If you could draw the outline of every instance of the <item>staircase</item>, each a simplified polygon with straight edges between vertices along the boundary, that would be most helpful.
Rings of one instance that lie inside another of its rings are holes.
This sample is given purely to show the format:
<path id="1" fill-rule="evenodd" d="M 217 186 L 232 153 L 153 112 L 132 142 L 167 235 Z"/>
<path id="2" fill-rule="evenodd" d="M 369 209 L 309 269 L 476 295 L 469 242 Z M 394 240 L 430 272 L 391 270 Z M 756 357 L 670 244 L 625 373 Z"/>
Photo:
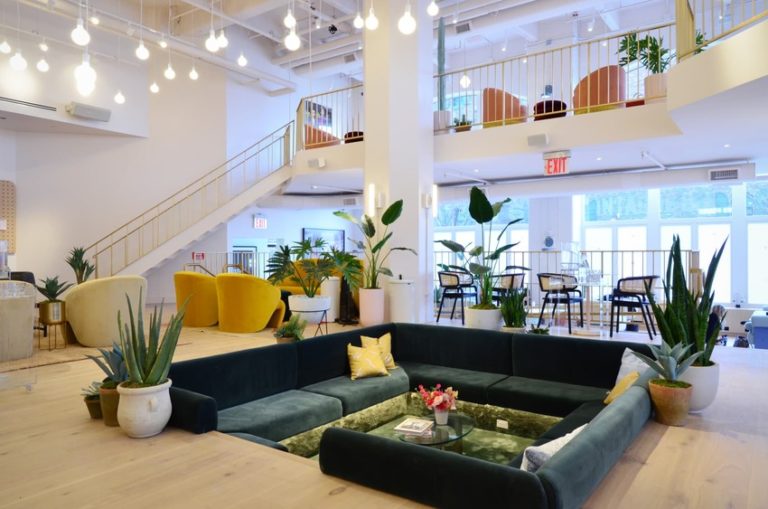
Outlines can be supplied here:
<path id="1" fill-rule="evenodd" d="M 291 164 L 295 153 L 295 125 L 292 121 L 277 129 L 205 175 L 97 241 L 86 249 L 86 255 L 94 262 L 96 278 L 122 274 L 142 274 L 169 258 L 217 226 L 251 205 L 258 199 L 271 193 L 290 178 L 292 174 Z"/>

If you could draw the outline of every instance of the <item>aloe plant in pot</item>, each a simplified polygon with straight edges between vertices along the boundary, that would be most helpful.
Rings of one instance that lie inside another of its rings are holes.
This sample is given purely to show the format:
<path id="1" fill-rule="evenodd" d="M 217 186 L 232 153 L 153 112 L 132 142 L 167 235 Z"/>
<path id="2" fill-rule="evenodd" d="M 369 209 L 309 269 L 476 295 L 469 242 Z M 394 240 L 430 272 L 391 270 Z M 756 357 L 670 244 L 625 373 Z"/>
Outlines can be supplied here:
<path id="1" fill-rule="evenodd" d="M 366 326 L 379 324 L 384 322 L 384 291 L 380 284 L 380 276 L 393 277 L 392 271 L 385 264 L 393 251 L 405 251 L 416 254 L 415 250 L 405 247 L 394 247 L 388 248 L 387 244 L 393 235 L 389 228 L 401 215 L 403 208 L 403 199 L 391 204 L 380 217 L 377 225 L 376 219 L 364 214 L 361 220 L 343 211 L 337 211 L 333 214 L 352 223 L 359 229 L 365 240 L 363 241 L 351 240 L 364 253 L 366 261 L 362 275 L 362 286 L 359 293 L 360 297 L 360 324 Z"/>
<path id="2" fill-rule="evenodd" d="M 450 240 L 441 240 L 437 241 L 457 255 L 464 265 L 451 265 L 441 266 L 446 270 L 456 270 L 461 271 L 468 270 L 479 283 L 479 302 L 475 305 L 469 307 L 467 311 L 467 327 L 498 330 L 501 319 L 501 313 L 493 301 L 493 276 L 497 271 L 499 260 L 502 254 L 514 247 L 517 243 L 502 244 L 501 242 L 507 229 L 512 225 L 520 221 L 520 219 L 509 221 L 494 238 L 493 220 L 500 214 L 505 204 L 509 202 L 509 198 L 492 204 L 481 190 L 477 187 L 473 187 L 470 192 L 469 215 L 481 226 L 481 236 L 482 244 L 474 247 L 466 246 Z"/>
<path id="3" fill-rule="evenodd" d="M 694 385 L 690 408 L 694 412 L 701 411 L 712 403 L 716 397 L 719 380 L 719 366 L 710 359 L 712 355 L 720 332 L 720 324 L 708 331 L 708 322 L 714 300 L 713 284 L 717 269 L 726 245 L 727 239 L 713 255 L 703 279 L 701 293 L 688 288 L 679 237 L 675 236 L 671 247 L 665 276 L 663 283 L 666 305 L 661 307 L 650 288 L 645 289 L 664 343 L 674 346 L 678 344 L 691 347 L 691 351 L 701 354 L 683 379 Z"/>
<path id="4" fill-rule="evenodd" d="M 77 284 L 87 281 L 95 270 L 95 266 L 88 261 L 85 257 L 86 248 L 80 247 L 74 247 L 65 261 L 73 270 L 75 274 Z"/>
<path id="5" fill-rule="evenodd" d="M 40 322 L 46 325 L 54 325 L 62 323 L 66 321 L 65 302 L 58 298 L 73 285 L 67 282 L 59 282 L 59 276 L 45 278 L 40 280 L 40 285 L 35 288 L 48 300 L 40 303 L 39 307 L 40 315 L 39 313 Z"/>
<path id="6" fill-rule="evenodd" d="M 118 344 L 114 343 L 111 350 L 103 349 L 99 349 L 101 356 L 85 355 L 96 363 L 106 376 L 100 385 L 99 390 L 99 401 L 102 415 L 104 420 L 104 424 L 108 426 L 118 426 L 117 414 L 120 396 L 117 390 L 117 386 L 124 381 L 128 379 L 128 373 L 122 350 Z"/>

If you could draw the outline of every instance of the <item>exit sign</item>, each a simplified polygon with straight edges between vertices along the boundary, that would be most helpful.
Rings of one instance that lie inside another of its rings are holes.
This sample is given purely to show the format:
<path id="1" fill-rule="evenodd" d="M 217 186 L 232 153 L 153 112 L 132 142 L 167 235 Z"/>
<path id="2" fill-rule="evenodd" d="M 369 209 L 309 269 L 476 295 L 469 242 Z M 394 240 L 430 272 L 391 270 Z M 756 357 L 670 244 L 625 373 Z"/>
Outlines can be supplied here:
<path id="1" fill-rule="evenodd" d="M 560 150 L 562 151 L 548 152 L 543 154 L 544 162 L 544 172 L 546 176 L 563 175 L 568 173 L 568 160 L 571 154 L 569 150 Z"/>
<path id="2" fill-rule="evenodd" d="M 263 230 L 268 229 L 268 222 L 266 217 L 257 216 L 253 216 L 253 228 L 256 229 Z"/>

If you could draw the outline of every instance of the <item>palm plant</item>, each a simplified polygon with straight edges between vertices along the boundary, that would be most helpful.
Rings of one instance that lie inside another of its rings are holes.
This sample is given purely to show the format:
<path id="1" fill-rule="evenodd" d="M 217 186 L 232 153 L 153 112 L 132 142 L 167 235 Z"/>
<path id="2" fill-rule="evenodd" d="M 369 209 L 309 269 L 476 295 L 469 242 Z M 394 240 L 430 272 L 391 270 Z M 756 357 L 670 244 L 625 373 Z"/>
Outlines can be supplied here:
<path id="1" fill-rule="evenodd" d="M 71 251 L 69 255 L 65 260 L 68 265 L 72 268 L 75 273 L 77 284 L 87 281 L 94 271 L 95 269 L 94 265 L 89 262 L 85 257 L 86 250 L 82 247 L 74 247 Z"/>
<path id="2" fill-rule="evenodd" d="M 707 335 L 708 321 L 714 299 L 714 292 L 712 288 L 716 271 L 727 241 L 724 241 L 720 249 L 713 255 L 705 276 L 701 293 L 694 293 L 688 289 L 685 271 L 682 259 L 679 236 L 674 236 L 671 248 L 665 278 L 663 282 L 666 304 L 663 309 L 657 302 L 651 288 L 647 287 L 646 292 L 664 342 L 670 345 L 680 344 L 689 346 L 696 352 L 701 354 L 695 365 L 704 366 L 712 365 L 711 356 L 720 331 L 719 324 Z"/>
<path id="3" fill-rule="evenodd" d="M 479 303 L 470 307 L 476 309 L 497 309 L 492 299 L 493 293 L 493 275 L 496 271 L 500 256 L 518 243 L 500 245 L 506 230 L 512 225 L 520 221 L 520 219 L 512 220 L 504 226 L 493 241 L 493 219 L 497 217 L 505 204 L 509 202 L 509 197 L 502 201 L 491 204 L 483 192 L 476 186 L 471 189 L 469 209 L 470 216 L 481 226 L 481 237 L 483 244 L 471 248 L 450 240 L 441 240 L 437 241 L 457 255 L 464 265 L 440 265 L 446 270 L 469 271 L 479 282 Z"/>
<path id="4" fill-rule="evenodd" d="M 360 262 L 352 255 L 334 248 L 330 251 L 324 251 L 327 244 L 323 239 L 308 239 L 295 242 L 293 247 L 286 245 L 279 248 L 268 260 L 266 270 L 270 282 L 277 284 L 286 279 L 300 286 L 307 297 L 314 297 L 318 292 L 323 282 L 332 276 L 335 271 L 339 272 L 351 289 L 357 288 L 362 270 Z"/>
<path id="5" fill-rule="evenodd" d="M 638 38 L 637 33 L 628 33 L 620 40 L 617 54 L 621 55 L 619 62 L 620 66 L 625 66 L 635 61 L 640 61 L 641 65 L 647 69 L 651 74 L 657 74 L 665 72 L 671 64 L 673 56 L 669 49 L 663 47 L 663 37 L 658 38 L 648 35 L 642 38 Z"/>
<path id="6" fill-rule="evenodd" d="M 304 339 L 303 333 L 307 325 L 307 321 L 303 319 L 297 314 L 293 314 L 289 320 L 276 329 L 273 335 L 276 338 L 293 338 L 294 341 L 299 341 Z"/>
<path id="7" fill-rule="evenodd" d="M 107 389 L 113 389 L 122 382 L 128 379 L 128 373 L 123 353 L 120 347 L 117 343 L 113 343 L 112 350 L 100 348 L 101 357 L 86 354 L 86 356 L 94 361 L 101 369 L 105 373 L 106 377 L 101 386 Z"/>
<path id="8" fill-rule="evenodd" d="M 366 262 L 362 275 L 362 288 L 367 289 L 379 288 L 379 275 L 393 277 L 392 271 L 384 265 L 393 251 L 408 251 L 416 254 L 415 250 L 405 247 L 394 247 L 386 249 L 386 245 L 393 235 L 389 228 L 401 215 L 403 208 L 403 200 L 401 199 L 391 204 L 380 217 L 380 228 L 375 224 L 374 219 L 366 215 L 360 220 L 343 211 L 337 211 L 333 214 L 356 225 L 364 237 L 366 242 L 351 239 L 354 244 L 365 253 Z"/>
<path id="9" fill-rule="evenodd" d="M 503 320 L 506 327 L 514 327 L 518 328 L 526 326 L 527 311 L 525 305 L 525 301 L 527 294 L 527 289 L 510 289 L 500 300 L 500 308 Z"/>
<path id="10" fill-rule="evenodd" d="M 36 286 L 37 290 L 50 302 L 56 302 L 59 300 L 59 296 L 72 286 L 72 284 L 67 282 L 59 282 L 58 275 L 57 277 L 41 279 L 39 286 Z"/>

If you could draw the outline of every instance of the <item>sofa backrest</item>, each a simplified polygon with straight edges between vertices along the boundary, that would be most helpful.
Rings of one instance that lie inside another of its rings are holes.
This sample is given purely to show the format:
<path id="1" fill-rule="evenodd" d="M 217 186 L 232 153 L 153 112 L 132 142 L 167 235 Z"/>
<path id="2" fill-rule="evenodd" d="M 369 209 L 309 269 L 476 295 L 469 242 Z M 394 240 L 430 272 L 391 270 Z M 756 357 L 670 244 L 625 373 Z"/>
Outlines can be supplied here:
<path id="1" fill-rule="evenodd" d="M 386 324 L 341 332 L 306 340 L 296 343 L 298 370 L 298 388 L 325 380 L 349 374 L 349 365 L 346 345 L 361 346 L 360 335 L 378 337 L 388 332 L 394 332 L 394 327 L 390 324 Z"/>
<path id="2" fill-rule="evenodd" d="M 239 351 L 218 355 L 173 363 L 169 373 L 174 386 L 209 396 L 216 400 L 218 411 L 227 408 L 284 391 L 297 388 L 297 359 L 296 346 L 292 344 L 278 344 L 265 347 Z"/>
<path id="3" fill-rule="evenodd" d="M 401 361 L 417 362 L 471 370 L 505 374 L 512 374 L 511 334 L 499 332 L 464 328 L 404 323 L 396 323 L 393 338 L 393 354 L 396 362 Z"/>
<path id="4" fill-rule="evenodd" d="M 614 386 L 621 363 L 622 353 L 626 347 L 650 355 L 650 350 L 645 344 L 614 341 L 525 334 L 514 334 L 512 342 L 512 351 L 513 375 L 522 377 L 548 380 L 566 383 L 598 387 L 609 389 Z"/>
<path id="5" fill-rule="evenodd" d="M 544 486 L 549 504 L 549 509 L 573 509 L 580 508 L 639 433 L 649 418 L 651 411 L 650 397 L 646 389 L 640 386 L 633 386 L 599 413 L 575 438 L 554 455 L 536 473 Z"/>

